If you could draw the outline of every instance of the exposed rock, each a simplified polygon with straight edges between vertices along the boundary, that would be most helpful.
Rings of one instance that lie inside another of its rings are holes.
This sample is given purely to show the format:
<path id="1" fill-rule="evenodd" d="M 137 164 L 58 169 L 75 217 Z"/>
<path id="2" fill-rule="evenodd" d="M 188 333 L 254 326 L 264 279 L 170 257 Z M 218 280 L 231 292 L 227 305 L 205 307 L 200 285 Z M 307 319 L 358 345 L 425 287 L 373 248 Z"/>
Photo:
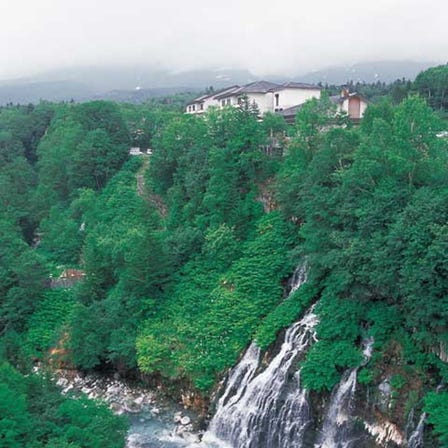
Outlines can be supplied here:
<path id="1" fill-rule="evenodd" d="M 141 406 L 144 400 L 145 399 L 141 396 L 137 397 L 134 401 L 135 404 Z"/>
<path id="2" fill-rule="evenodd" d="M 126 448 L 134 448 L 148 446 L 148 441 L 158 440 L 162 441 L 165 436 L 177 443 L 181 442 L 183 446 L 192 446 L 200 442 L 200 437 L 194 431 L 190 416 L 184 416 L 181 411 L 173 412 L 174 424 L 165 410 L 166 405 L 162 397 L 155 407 L 157 393 L 138 386 L 129 384 L 114 377 L 108 377 L 93 375 L 86 375 L 74 370 L 62 370 L 54 371 L 54 380 L 62 389 L 62 393 L 74 392 L 85 393 L 90 399 L 98 399 L 107 403 L 110 408 L 116 415 L 131 414 L 135 416 L 132 421 L 137 423 L 137 433 L 132 432 L 132 423 L 130 433 L 128 434 Z M 138 433 L 146 425 L 153 425 L 157 428 L 168 428 L 159 436 L 157 432 L 149 440 L 147 434 Z M 36 374 L 42 371 L 37 367 Z"/>
<path id="3" fill-rule="evenodd" d="M 83 392 L 91 399 L 97 399 L 105 401 L 115 413 L 120 414 L 126 412 L 135 414 L 142 411 L 153 399 L 153 392 L 144 389 L 139 387 L 132 387 L 116 379 L 100 378 L 90 375 L 82 376 L 77 372 L 61 370 L 57 372 L 57 384 L 61 387 L 64 394 L 77 390 Z"/>
<path id="4" fill-rule="evenodd" d="M 446 363 L 448 363 L 448 352 L 446 344 L 443 342 L 441 340 L 438 347 L 434 347 L 432 351 L 438 356 L 440 360 Z"/>
<path id="5" fill-rule="evenodd" d="M 390 407 L 392 403 L 392 387 L 390 383 L 388 378 L 385 378 L 378 386 L 378 392 L 379 390 L 378 399 L 378 405 L 382 412 L 387 412 Z"/>
<path id="6" fill-rule="evenodd" d="M 374 437 L 376 442 L 381 446 L 388 447 L 392 443 L 393 443 L 401 447 L 404 443 L 404 438 L 402 433 L 396 425 L 387 421 L 380 423 L 372 423 L 364 422 L 364 425 L 368 432 Z"/>
<path id="7" fill-rule="evenodd" d="M 181 418 L 180 423 L 185 426 L 185 425 L 189 425 L 191 421 L 190 417 L 186 416 L 185 416 Z"/>

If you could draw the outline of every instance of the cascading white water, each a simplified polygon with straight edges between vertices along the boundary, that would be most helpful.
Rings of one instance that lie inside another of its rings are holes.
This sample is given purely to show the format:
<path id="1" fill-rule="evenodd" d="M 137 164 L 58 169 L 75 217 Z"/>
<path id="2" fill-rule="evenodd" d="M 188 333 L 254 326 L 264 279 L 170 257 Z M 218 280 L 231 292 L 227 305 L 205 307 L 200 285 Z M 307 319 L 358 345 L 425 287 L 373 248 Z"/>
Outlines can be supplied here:
<path id="1" fill-rule="evenodd" d="M 347 424 L 350 418 L 349 412 L 356 388 L 357 370 L 353 369 L 345 372 L 339 384 L 333 392 L 328 410 L 325 416 L 321 434 L 314 448 L 348 448 L 351 442 L 347 438 Z"/>
<path id="2" fill-rule="evenodd" d="M 315 445 L 315 448 L 349 448 L 357 442 L 356 436 L 354 439 L 351 430 L 353 421 L 351 414 L 357 382 L 357 372 L 358 368 L 355 369 L 347 370 L 343 375 L 340 382 L 334 389 L 330 399 L 330 403 L 326 414 L 324 418 L 322 429 Z M 363 365 L 367 363 L 371 356 L 374 342 L 372 338 L 368 338 L 363 344 L 364 348 L 363 350 L 364 360 Z"/>
<path id="3" fill-rule="evenodd" d="M 311 421 L 307 393 L 300 385 L 300 373 L 294 371 L 294 363 L 316 338 L 314 328 L 317 322 L 317 317 L 311 308 L 300 321 L 292 325 L 286 332 L 280 351 L 263 371 L 255 375 L 260 366 L 260 351 L 253 343 L 240 362 L 230 374 L 225 392 L 219 401 L 215 415 L 203 440 L 206 446 L 222 445 L 237 448 L 271 448 L 300 447 L 306 429 Z M 305 280 L 305 269 L 296 274 L 290 293 L 294 292 Z"/>
<path id="4" fill-rule="evenodd" d="M 228 442 L 232 447 L 245 448 L 278 448 L 299 446 L 305 430 L 310 421 L 307 394 L 299 385 L 299 373 L 295 374 L 294 387 L 290 388 L 289 381 L 292 366 L 298 355 L 304 351 L 315 338 L 314 327 L 318 321 L 316 316 L 311 310 L 300 321 L 289 328 L 285 335 L 285 339 L 279 352 L 265 370 L 253 377 L 254 364 L 250 364 L 250 369 L 245 368 L 241 363 L 248 364 L 246 356 L 254 362 L 254 356 L 246 354 L 241 362 L 232 373 L 229 379 L 229 383 L 223 396 L 219 402 L 217 410 L 208 430 L 203 439 L 204 442 L 216 442 L 216 438 Z M 238 387 L 235 388 L 235 378 L 240 378 Z M 254 351 L 252 344 L 248 351 Z"/>
<path id="5" fill-rule="evenodd" d="M 296 291 L 300 286 L 306 282 L 307 276 L 307 266 L 305 262 L 304 264 L 300 265 L 294 272 L 290 282 L 290 289 L 288 293 L 290 295 Z"/>
<path id="6" fill-rule="evenodd" d="M 229 406 L 237 402 L 245 391 L 245 387 L 249 384 L 253 377 L 259 364 L 260 353 L 261 351 L 259 347 L 257 347 L 255 343 L 252 343 L 247 350 L 241 360 L 231 372 L 228 379 L 226 389 L 223 394 L 218 403 L 218 409 L 223 408 L 224 405 Z"/>
<path id="7" fill-rule="evenodd" d="M 422 448 L 423 446 L 423 437 L 424 425 L 426 417 L 426 413 L 423 413 L 421 416 L 418 424 L 414 431 L 409 435 L 407 447 L 410 448 Z"/>

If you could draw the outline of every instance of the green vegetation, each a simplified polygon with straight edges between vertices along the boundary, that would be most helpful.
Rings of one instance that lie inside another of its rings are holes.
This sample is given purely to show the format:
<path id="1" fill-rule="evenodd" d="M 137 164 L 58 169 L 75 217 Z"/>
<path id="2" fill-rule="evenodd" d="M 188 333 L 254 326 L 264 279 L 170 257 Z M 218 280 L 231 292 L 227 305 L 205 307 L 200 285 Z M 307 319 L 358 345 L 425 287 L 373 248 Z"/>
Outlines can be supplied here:
<path id="1" fill-rule="evenodd" d="M 427 69 L 418 75 L 415 81 L 415 85 L 418 92 L 428 101 L 428 105 L 434 109 L 445 113 L 446 114 L 448 110 L 448 64 L 447 64 Z"/>
<path id="2" fill-rule="evenodd" d="M 126 422 L 123 417 L 113 416 L 105 405 L 98 404 L 85 398 L 64 397 L 52 382 L 40 376 L 34 375 L 23 375 L 2 359 L 0 363 L 0 448 L 38 448 L 42 447 L 67 448 L 97 448 L 103 446 L 114 448 L 124 448 L 124 437 L 126 433 Z"/>
<path id="3" fill-rule="evenodd" d="M 0 442 L 10 446 L 102 446 L 107 434 L 109 446 L 122 446 L 123 423 L 95 404 L 63 397 L 45 379 L 27 373 L 32 360 L 47 360 L 50 349 L 64 345 L 66 360 L 83 369 L 113 368 L 124 372 L 136 369 L 169 382 L 175 378 L 207 394 L 253 339 L 264 349 L 274 343 L 278 334 L 316 302 L 318 341 L 301 362 L 303 382 L 312 390 L 331 390 L 345 369 L 360 366 L 362 340 L 372 335 L 376 341 L 373 359 L 360 370 L 360 383 L 371 384 L 387 374 L 393 387 L 395 400 L 415 404 L 439 383 L 448 381 L 448 368 L 434 352 L 448 343 L 448 226 L 448 141 L 436 135 L 447 127 L 421 97 L 402 95 L 399 106 L 386 101 L 370 106 L 360 127 L 353 127 L 346 117 L 337 117 L 329 98 L 310 101 L 299 111 L 295 125 L 289 128 L 276 116 L 269 116 L 261 123 L 251 105 L 212 112 L 205 117 L 187 116 L 163 105 L 119 106 L 105 102 L 0 108 L 0 338 L 3 352 L 1 401 Z M 445 109 L 443 67 L 422 74 L 410 90 L 419 90 L 439 113 Z M 442 393 L 426 395 L 425 407 L 435 431 L 445 445 L 447 412 Z M 283 287 L 297 265 L 306 261 L 309 281 L 286 299 Z M 49 276 L 58 277 L 67 267 L 83 270 L 83 280 L 69 288 L 49 288 Z M 133 145 L 152 149 L 154 155 L 128 159 L 128 150 Z"/>
<path id="4" fill-rule="evenodd" d="M 448 393 L 437 393 L 431 392 L 425 398 L 425 410 L 428 414 L 428 422 L 434 426 L 434 431 L 439 437 L 441 443 L 441 447 L 448 447 Z"/>

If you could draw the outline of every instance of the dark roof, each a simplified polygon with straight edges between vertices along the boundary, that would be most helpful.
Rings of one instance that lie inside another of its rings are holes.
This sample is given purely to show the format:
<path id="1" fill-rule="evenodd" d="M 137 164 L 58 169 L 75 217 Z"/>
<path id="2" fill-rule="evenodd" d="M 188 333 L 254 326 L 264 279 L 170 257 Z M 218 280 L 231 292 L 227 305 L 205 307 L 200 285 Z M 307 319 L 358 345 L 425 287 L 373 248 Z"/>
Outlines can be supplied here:
<path id="1" fill-rule="evenodd" d="M 252 83 L 246 85 L 241 88 L 242 93 L 265 93 L 271 90 L 279 87 L 279 85 L 275 83 L 267 81 L 256 81 Z"/>
<path id="2" fill-rule="evenodd" d="M 336 104 L 342 104 L 345 99 L 348 98 L 353 97 L 357 97 L 361 99 L 363 101 L 367 103 L 369 102 L 363 95 L 357 92 L 353 92 L 348 94 L 348 96 L 338 95 L 336 95 L 330 96 L 330 101 Z"/>
<path id="3" fill-rule="evenodd" d="M 333 95 L 329 97 L 330 101 L 335 104 L 342 104 L 343 102 L 347 97 L 346 97 L 339 95 Z"/>
<path id="4" fill-rule="evenodd" d="M 215 95 L 214 96 L 215 99 L 218 100 L 232 96 L 241 90 L 241 87 L 239 86 L 233 86 L 233 87 L 225 89 L 221 94 Z"/>
<path id="5" fill-rule="evenodd" d="M 291 116 L 295 116 L 297 112 L 303 106 L 303 102 L 302 104 L 297 105 L 277 111 L 278 114 L 284 116 L 284 117 Z"/>
<path id="6" fill-rule="evenodd" d="M 280 87 L 280 85 L 272 82 L 261 80 L 263 81 L 257 81 L 247 84 L 232 91 L 223 94 L 216 97 L 216 99 L 221 99 L 225 98 L 229 96 L 238 95 L 242 95 L 252 93 L 266 93 L 276 88 Z"/>
<path id="7" fill-rule="evenodd" d="M 236 85 L 218 90 L 207 95 L 204 95 L 193 100 L 189 105 L 199 103 L 210 97 L 220 100 L 231 96 L 248 94 L 253 93 L 264 93 L 281 90 L 287 88 L 291 88 L 321 90 L 321 87 L 311 84 L 295 82 L 286 82 L 282 84 L 279 84 L 263 80 L 252 82 L 243 86 Z"/>
<path id="8" fill-rule="evenodd" d="M 323 89 L 319 86 L 315 85 L 306 83 L 294 82 L 286 82 L 277 88 L 272 90 L 279 90 L 287 88 L 310 89 L 313 90 L 321 90 Z"/>
<path id="9" fill-rule="evenodd" d="M 187 104 L 187 106 L 190 105 L 200 103 L 207 99 L 208 98 L 215 97 L 228 91 L 232 89 L 239 88 L 239 86 L 237 85 L 233 85 L 233 86 L 222 88 L 216 91 L 214 91 L 208 94 L 200 96 L 200 97 L 194 99 L 194 100 Z"/>

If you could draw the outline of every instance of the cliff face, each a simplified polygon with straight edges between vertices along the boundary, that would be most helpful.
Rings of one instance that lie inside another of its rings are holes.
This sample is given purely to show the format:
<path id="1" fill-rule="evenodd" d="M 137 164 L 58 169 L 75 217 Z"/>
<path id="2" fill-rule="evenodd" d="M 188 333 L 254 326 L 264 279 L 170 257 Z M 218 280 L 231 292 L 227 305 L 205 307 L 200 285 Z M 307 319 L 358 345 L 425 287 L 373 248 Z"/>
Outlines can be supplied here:
<path id="1" fill-rule="evenodd" d="M 383 372 L 366 384 L 366 370 L 373 353 L 373 339 L 363 341 L 364 359 L 359 367 L 346 370 L 342 375 L 340 381 L 331 392 L 308 392 L 301 383 L 299 366 L 316 339 L 314 328 L 317 320 L 312 308 L 302 319 L 283 332 L 270 351 L 264 353 L 253 343 L 229 374 L 214 411 L 214 416 L 204 437 L 205 447 L 215 446 L 216 440 L 228 443 L 233 447 L 244 448 L 282 448 L 295 446 L 321 448 L 391 448 L 410 447 L 414 448 L 437 446 L 424 430 L 425 416 L 416 409 L 419 403 L 418 397 L 422 395 L 422 382 L 415 381 L 406 386 L 397 384 L 397 373 L 402 367 L 392 364 L 384 367 Z"/>

